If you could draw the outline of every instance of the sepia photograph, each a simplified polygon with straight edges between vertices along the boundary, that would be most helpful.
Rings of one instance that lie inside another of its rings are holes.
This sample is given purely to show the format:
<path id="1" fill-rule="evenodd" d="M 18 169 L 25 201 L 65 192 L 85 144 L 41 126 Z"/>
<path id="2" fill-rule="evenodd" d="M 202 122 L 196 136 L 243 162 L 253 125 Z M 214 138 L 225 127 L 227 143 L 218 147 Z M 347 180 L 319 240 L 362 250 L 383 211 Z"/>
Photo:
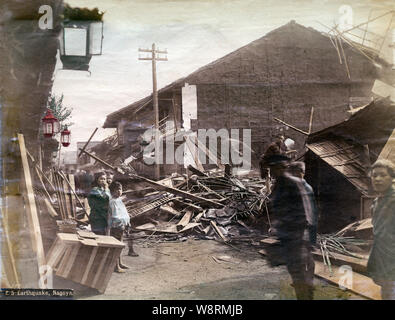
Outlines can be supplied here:
<path id="1" fill-rule="evenodd" d="M 211 316 L 252 319 L 250 309 L 262 300 L 395 300 L 395 1 L 389 0 L 0 0 L 0 272 L 0 300 L 107 300 L 150 301 L 142 313 L 148 317 L 197 318 Z"/>

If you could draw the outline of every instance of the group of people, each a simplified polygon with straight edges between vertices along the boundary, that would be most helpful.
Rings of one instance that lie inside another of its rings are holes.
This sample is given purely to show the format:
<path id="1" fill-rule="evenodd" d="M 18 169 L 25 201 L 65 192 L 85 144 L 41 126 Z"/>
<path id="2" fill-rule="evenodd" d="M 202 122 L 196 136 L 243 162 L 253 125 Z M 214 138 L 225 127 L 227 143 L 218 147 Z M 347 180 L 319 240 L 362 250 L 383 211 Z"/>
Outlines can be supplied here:
<path id="1" fill-rule="evenodd" d="M 314 288 L 313 283 L 315 267 L 311 249 L 316 245 L 318 214 L 312 187 L 304 180 L 305 166 L 303 162 L 293 161 L 286 152 L 286 148 L 282 146 L 283 138 L 279 137 L 275 143 L 271 144 L 262 157 L 260 161 L 261 177 L 269 179 L 271 174 L 276 181 L 269 197 L 272 216 L 272 223 L 269 233 L 281 242 L 281 253 L 292 279 L 297 299 L 311 300 L 314 296 Z M 374 240 L 367 267 L 368 272 L 376 284 L 381 286 L 382 300 L 395 300 L 395 192 L 393 182 L 395 175 L 395 166 L 390 160 L 377 160 L 371 167 L 370 173 L 372 188 L 376 196 L 372 208 L 372 219 Z"/>
<path id="2" fill-rule="evenodd" d="M 129 250 L 128 255 L 134 257 L 139 255 L 134 250 L 132 241 L 130 217 L 124 204 L 121 198 L 123 190 L 122 185 L 119 181 L 113 181 L 114 175 L 110 172 L 98 172 L 94 174 L 93 186 L 88 195 L 88 201 L 90 208 L 89 222 L 90 222 L 92 232 L 99 235 L 107 235 L 115 237 L 118 240 L 122 242 L 126 236 Z M 123 263 L 121 257 L 118 260 L 115 268 L 115 272 L 122 273 L 129 267 Z"/>

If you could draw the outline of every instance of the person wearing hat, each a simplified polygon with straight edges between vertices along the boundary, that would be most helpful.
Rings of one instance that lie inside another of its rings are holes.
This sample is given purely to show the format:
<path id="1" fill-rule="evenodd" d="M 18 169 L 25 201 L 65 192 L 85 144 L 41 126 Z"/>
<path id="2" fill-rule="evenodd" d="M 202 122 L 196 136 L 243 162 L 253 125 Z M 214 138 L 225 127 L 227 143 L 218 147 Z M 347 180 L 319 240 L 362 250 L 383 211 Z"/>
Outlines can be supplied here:
<path id="1" fill-rule="evenodd" d="M 270 197 L 270 210 L 273 215 L 272 225 L 270 233 L 280 241 L 281 247 L 287 268 L 291 276 L 297 299 L 300 300 L 312 300 L 314 293 L 313 281 L 314 277 L 314 262 L 312 254 L 312 247 L 309 235 L 309 229 L 311 224 L 310 217 L 314 216 L 315 205 L 312 200 L 304 184 L 302 179 L 291 175 L 288 171 L 290 165 L 291 159 L 284 155 L 273 155 L 265 159 L 263 165 L 269 168 L 275 179 L 274 187 Z"/>

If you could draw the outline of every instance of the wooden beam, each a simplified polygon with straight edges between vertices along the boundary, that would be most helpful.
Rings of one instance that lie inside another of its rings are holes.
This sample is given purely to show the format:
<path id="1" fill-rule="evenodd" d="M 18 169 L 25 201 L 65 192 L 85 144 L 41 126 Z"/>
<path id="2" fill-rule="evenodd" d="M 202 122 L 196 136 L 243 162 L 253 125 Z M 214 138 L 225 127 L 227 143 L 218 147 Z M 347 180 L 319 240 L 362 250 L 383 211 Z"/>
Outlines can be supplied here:
<path id="1" fill-rule="evenodd" d="M 71 193 L 69 189 L 70 189 L 68 183 L 66 183 L 65 178 L 64 178 L 62 182 L 63 190 L 64 201 L 68 219 L 72 219 L 73 217 L 73 215 L 71 205 L 71 196 L 70 198 Z"/>
<path id="2" fill-rule="evenodd" d="M 368 19 L 368 21 L 364 22 L 352 27 L 351 28 L 341 32 L 340 35 L 342 35 L 362 26 L 369 23 L 370 22 L 372 22 L 389 14 L 391 14 L 393 15 L 395 11 L 393 10 L 391 10 L 381 15 L 371 19 Z"/>
<path id="3" fill-rule="evenodd" d="M 305 135 L 309 135 L 309 133 L 295 127 L 275 117 L 273 118 L 276 122 L 277 121 L 283 124 L 296 131 Z"/>
<path id="4" fill-rule="evenodd" d="M 61 216 L 62 220 L 66 219 L 66 215 L 62 198 L 61 193 L 61 187 L 59 182 L 60 178 L 58 176 L 55 171 L 52 172 L 53 180 L 54 184 L 56 188 L 57 198 L 57 200 Z"/>
<path id="5" fill-rule="evenodd" d="M 223 207 L 224 205 L 214 201 L 197 196 L 185 191 L 162 185 L 157 182 L 141 176 L 133 174 L 126 174 L 121 170 L 111 165 L 97 157 L 93 155 L 88 151 L 84 150 L 83 152 L 87 154 L 96 160 L 114 171 L 119 172 L 123 174 L 131 179 L 136 178 L 146 182 L 154 186 L 158 190 L 162 190 L 182 197 L 187 198 L 198 203 L 202 203 L 217 208 Z"/>
<path id="6" fill-rule="evenodd" d="M 76 200 L 75 195 L 76 197 L 75 188 L 75 183 L 74 176 L 73 174 L 69 174 L 69 180 L 71 195 L 70 193 L 71 200 L 71 204 L 72 214 L 75 220 L 76 216 Z"/>
<path id="7" fill-rule="evenodd" d="M 193 215 L 193 212 L 189 210 L 188 209 L 182 218 L 177 224 L 176 227 L 178 231 L 182 230 L 190 221 Z"/>
<path id="8" fill-rule="evenodd" d="M 37 167 L 35 165 L 35 168 L 36 174 L 41 184 L 43 190 L 50 202 L 55 202 L 52 199 L 52 198 L 46 188 L 41 176 Z"/>
<path id="9" fill-rule="evenodd" d="M 56 191 L 56 190 L 53 184 L 49 179 L 47 176 L 41 169 L 34 158 L 26 148 L 26 151 L 27 155 L 28 155 L 38 171 L 39 171 L 41 175 L 49 184 L 52 188 L 55 193 Z"/>
<path id="10" fill-rule="evenodd" d="M 211 220 L 210 223 L 213 227 L 214 229 L 223 240 L 225 242 L 229 241 L 228 240 L 223 234 L 216 224 L 215 221 Z"/>
<path id="11" fill-rule="evenodd" d="M 56 218 L 58 215 L 56 211 L 53 207 L 51 203 L 50 203 L 48 199 L 44 198 L 44 203 L 47 208 L 48 213 L 54 218 Z"/>
<path id="12" fill-rule="evenodd" d="M 88 145 L 94 135 L 98 129 L 99 128 L 96 128 L 93 133 L 92 133 L 90 137 L 83 147 L 82 150 L 85 150 L 85 149 Z M 81 157 L 82 151 L 78 154 L 77 158 L 78 157 L 79 159 L 80 155 Z"/>
<path id="13" fill-rule="evenodd" d="M 209 176 L 205 173 L 201 171 L 196 168 L 192 167 L 194 166 L 189 165 L 188 167 L 188 171 L 189 169 L 192 173 L 197 175 L 198 176 L 207 177 Z"/>
<path id="14" fill-rule="evenodd" d="M 14 255 L 12 244 L 10 240 L 8 228 L 7 213 L 7 206 L 3 206 L 3 216 L 1 220 L 3 232 L 2 231 L 3 239 L 0 239 L 3 243 L 2 247 L 2 251 L 0 253 L 3 257 L 1 260 L 2 266 L 6 277 L 7 283 L 11 288 L 20 288 L 20 283 L 18 274 L 17 267 Z M 6 203 L 8 202 L 6 199 Z M 0 273 L 0 277 L 2 276 Z"/>
<path id="15" fill-rule="evenodd" d="M 33 244 L 33 249 L 36 254 L 37 258 L 38 268 L 40 279 L 45 275 L 43 268 L 46 264 L 46 262 L 43 245 L 41 234 L 40 225 L 34 195 L 32 182 L 29 167 L 27 155 L 24 138 L 23 134 L 17 134 L 18 139 L 22 163 L 23 175 L 24 178 L 22 182 L 25 191 L 24 195 L 26 206 L 26 213 Z M 40 281 L 42 288 L 46 288 L 46 285 Z"/>
<path id="16" fill-rule="evenodd" d="M 196 145 L 192 142 L 189 136 L 184 136 L 184 139 L 190 152 L 193 157 L 194 161 L 196 165 L 200 171 L 204 171 L 204 168 L 200 161 L 199 161 L 197 149 Z"/>
<path id="17" fill-rule="evenodd" d="M 221 169 L 225 169 L 225 167 L 220 161 L 217 157 L 217 156 L 212 154 L 210 150 L 202 143 L 200 142 L 198 138 L 196 138 L 195 141 L 195 143 L 199 149 L 205 153 L 208 157 L 210 159 Z"/>
<path id="18" fill-rule="evenodd" d="M 308 133 L 311 134 L 312 130 L 313 117 L 314 111 L 314 107 L 312 107 L 311 110 L 309 124 L 309 129 Z"/>
<path id="19" fill-rule="evenodd" d="M 349 271 L 352 275 L 352 280 L 349 284 L 345 280 L 344 286 L 349 290 L 370 299 L 375 300 L 381 300 L 381 290 L 380 286 L 376 285 L 371 278 L 358 273 L 351 270 Z M 338 286 L 341 280 L 344 276 L 344 272 L 341 272 L 340 267 L 333 265 L 331 266 L 332 270 L 332 275 L 329 271 L 328 267 L 321 262 L 315 260 L 315 275 L 324 279 Z"/>
<path id="20" fill-rule="evenodd" d="M 72 193 L 74 194 L 75 198 L 81 207 L 82 207 L 87 218 L 89 218 L 89 213 L 87 211 L 85 206 L 81 201 L 76 193 L 75 189 L 73 187 L 64 175 L 62 171 L 59 172 L 59 173 L 64 179 L 69 186 Z"/>

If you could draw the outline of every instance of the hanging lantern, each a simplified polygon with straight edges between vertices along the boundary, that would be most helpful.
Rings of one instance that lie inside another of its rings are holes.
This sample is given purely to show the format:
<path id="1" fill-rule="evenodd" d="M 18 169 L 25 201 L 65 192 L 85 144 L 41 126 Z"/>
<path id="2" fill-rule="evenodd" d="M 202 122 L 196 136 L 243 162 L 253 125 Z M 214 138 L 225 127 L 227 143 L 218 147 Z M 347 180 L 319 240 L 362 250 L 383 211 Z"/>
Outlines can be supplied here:
<path id="1" fill-rule="evenodd" d="M 68 147 L 70 144 L 70 136 L 71 132 L 67 129 L 67 126 L 61 133 L 61 142 L 64 147 Z"/>
<path id="2" fill-rule="evenodd" d="M 103 21 L 68 21 L 63 23 L 59 42 L 60 46 L 60 58 L 63 64 L 63 69 L 72 70 L 88 71 L 91 58 L 94 55 L 102 55 Z"/>
<path id="3" fill-rule="evenodd" d="M 42 125 L 43 133 L 45 137 L 49 138 L 53 137 L 53 135 L 59 132 L 59 122 L 57 118 L 53 115 L 51 110 L 49 109 L 48 108 L 46 114 L 44 118 L 42 118 Z"/>

